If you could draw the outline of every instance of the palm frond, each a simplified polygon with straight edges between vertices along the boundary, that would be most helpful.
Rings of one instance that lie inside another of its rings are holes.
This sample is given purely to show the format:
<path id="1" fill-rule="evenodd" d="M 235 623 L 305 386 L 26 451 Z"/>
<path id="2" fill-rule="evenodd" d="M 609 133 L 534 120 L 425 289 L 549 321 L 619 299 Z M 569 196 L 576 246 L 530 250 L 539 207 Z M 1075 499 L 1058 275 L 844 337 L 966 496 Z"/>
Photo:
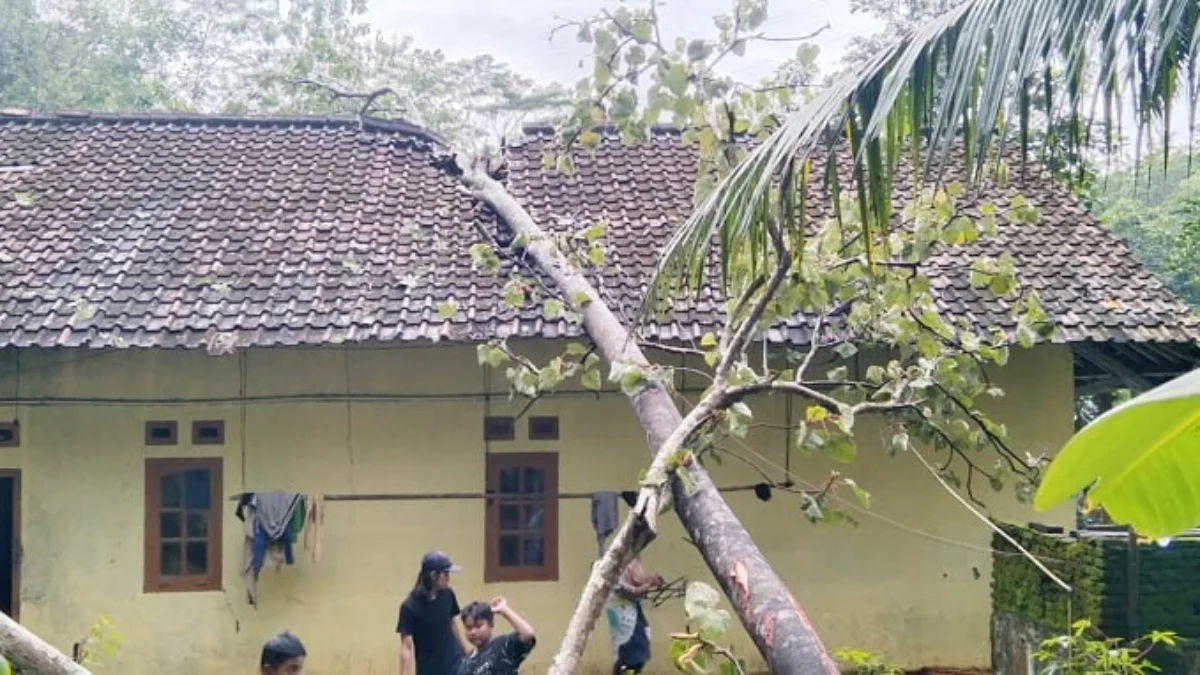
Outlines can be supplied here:
<path id="1" fill-rule="evenodd" d="M 667 243 L 646 306 L 675 291 L 684 280 L 694 283 L 703 278 L 713 241 L 721 242 L 721 274 L 728 276 L 732 243 L 763 241 L 761 216 L 780 187 L 799 184 L 792 173 L 817 154 L 832 157 L 847 142 L 854 158 L 853 184 L 846 187 L 827 177 L 826 187 L 836 205 L 841 188 L 857 190 L 865 236 L 887 226 L 891 205 L 892 176 L 899 160 L 920 161 L 921 178 L 936 182 L 953 145 L 961 142 L 972 178 L 979 178 L 989 158 L 1002 153 L 1014 130 L 1025 155 L 1035 130 L 1032 113 L 1040 112 L 1041 133 L 1049 133 L 1062 110 L 1070 117 L 1065 138 L 1055 140 L 1049 152 L 1081 153 L 1098 112 L 1102 113 L 1108 151 L 1113 149 L 1112 130 L 1131 103 L 1137 121 L 1136 153 L 1149 143 L 1149 131 L 1158 123 L 1167 136 L 1172 106 L 1183 90 L 1194 122 L 1200 91 L 1200 4 L 1193 0 L 966 0 L 863 65 L 853 76 L 841 79 L 808 106 L 792 114 L 711 192 Z M 1084 123 L 1084 97 L 1090 90 L 1093 98 Z"/>

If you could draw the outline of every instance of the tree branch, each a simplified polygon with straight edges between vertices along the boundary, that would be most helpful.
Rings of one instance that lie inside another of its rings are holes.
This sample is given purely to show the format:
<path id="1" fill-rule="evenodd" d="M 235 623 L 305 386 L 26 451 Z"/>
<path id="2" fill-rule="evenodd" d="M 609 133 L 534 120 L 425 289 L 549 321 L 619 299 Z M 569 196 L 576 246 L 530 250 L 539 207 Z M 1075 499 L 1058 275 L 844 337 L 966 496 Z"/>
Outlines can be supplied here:
<path id="1" fill-rule="evenodd" d="M 0 653 L 21 669 L 42 675 L 90 675 L 90 671 L 78 664 L 6 615 L 0 612 Z"/>
<path id="2" fill-rule="evenodd" d="M 400 97 L 391 87 L 384 87 L 369 91 L 361 92 L 345 90 L 335 86 L 309 79 L 303 78 L 289 81 L 292 85 L 307 86 L 323 90 L 330 94 L 331 100 L 345 99 L 363 101 L 357 114 L 361 118 L 366 117 L 372 106 L 379 98 L 389 95 Z"/>

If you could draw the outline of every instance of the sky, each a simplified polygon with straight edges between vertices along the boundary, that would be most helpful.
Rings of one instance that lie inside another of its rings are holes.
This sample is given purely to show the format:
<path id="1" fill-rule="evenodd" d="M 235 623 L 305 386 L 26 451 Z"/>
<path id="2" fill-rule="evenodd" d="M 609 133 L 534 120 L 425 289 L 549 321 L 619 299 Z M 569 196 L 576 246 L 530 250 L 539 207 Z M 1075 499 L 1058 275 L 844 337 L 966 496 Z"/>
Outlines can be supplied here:
<path id="1" fill-rule="evenodd" d="M 439 48 L 452 57 L 469 57 L 487 53 L 512 66 L 516 72 L 543 82 L 556 81 L 570 86 L 583 76 L 581 61 L 586 62 L 589 46 L 576 43 L 573 31 L 562 31 L 551 42 L 549 33 L 565 19 L 583 19 L 620 3 L 616 0 L 399 0 L 371 0 L 368 18 L 380 30 L 413 37 L 419 47 Z M 766 25 L 770 37 L 790 37 L 809 34 L 824 26 L 830 26 L 813 41 L 821 50 L 820 64 L 824 73 L 832 69 L 852 35 L 875 33 L 882 24 L 860 14 L 850 14 L 848 0 L 773 0 Z M 732 13 L 732 0 L 668 0 L 659 4 L 664 39 L 716 36 L 712 16 Z M 781 42 L 751 44 L 743 58 L 731 60 L 726 72 L 739 80 L 752 81 L 772 73 L 775 67 L 793 55 L 797 44 Z M 631 7 L 644 7 L 648 4 L 635 0 L 626 4 Z"/>

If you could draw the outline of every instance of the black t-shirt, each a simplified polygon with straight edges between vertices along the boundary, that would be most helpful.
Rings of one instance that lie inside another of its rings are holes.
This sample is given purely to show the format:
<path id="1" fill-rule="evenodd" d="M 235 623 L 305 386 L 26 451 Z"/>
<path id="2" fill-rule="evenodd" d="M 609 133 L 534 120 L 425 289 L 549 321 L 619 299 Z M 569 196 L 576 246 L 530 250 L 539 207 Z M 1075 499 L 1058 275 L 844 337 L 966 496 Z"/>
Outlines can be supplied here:
<path id="1" fill-rule="evenodd" d="M 397 628 L 399 634 L 412 636 L 416 662 L 416 675 L 445 675 L 453 672 L 462 656 L 461 647 L 453 631 L 452 623 L 461 611 L 453 590 L 445 589 L 439 591 L 433 599 L 411 595 L 401 604 Z"/>
<path id="2" fill-rule="evenodd" d="M 520 665 L 536 645 L 536 638 L 528 644 L 522 642 L 518 634 L 514 632 L 493 639 L 470 656 L 463 658 L 458 667 L 457 675 L 516 675 Z"/>

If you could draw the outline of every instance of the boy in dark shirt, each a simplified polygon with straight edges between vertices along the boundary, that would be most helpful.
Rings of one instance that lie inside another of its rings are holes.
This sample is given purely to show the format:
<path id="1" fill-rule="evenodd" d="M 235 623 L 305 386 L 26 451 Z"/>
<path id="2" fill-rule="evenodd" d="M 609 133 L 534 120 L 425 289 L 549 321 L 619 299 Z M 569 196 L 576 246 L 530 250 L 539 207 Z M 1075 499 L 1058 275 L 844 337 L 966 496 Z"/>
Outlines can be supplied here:
<path id="1" fill-rule="evenodd" d="M 516 675 L 520 665 L 536 645 L 534 629 L 509 606 L 504 598 L 497 596 L 488 605 L 478 601 L 471 603 L 462 610 L 462 618 L 468 641 L 475 647 L 475 651 L 460 662 L 457 675 Z M 504 617 L 516 631 L 493 639 L 495 614 Z"/>

